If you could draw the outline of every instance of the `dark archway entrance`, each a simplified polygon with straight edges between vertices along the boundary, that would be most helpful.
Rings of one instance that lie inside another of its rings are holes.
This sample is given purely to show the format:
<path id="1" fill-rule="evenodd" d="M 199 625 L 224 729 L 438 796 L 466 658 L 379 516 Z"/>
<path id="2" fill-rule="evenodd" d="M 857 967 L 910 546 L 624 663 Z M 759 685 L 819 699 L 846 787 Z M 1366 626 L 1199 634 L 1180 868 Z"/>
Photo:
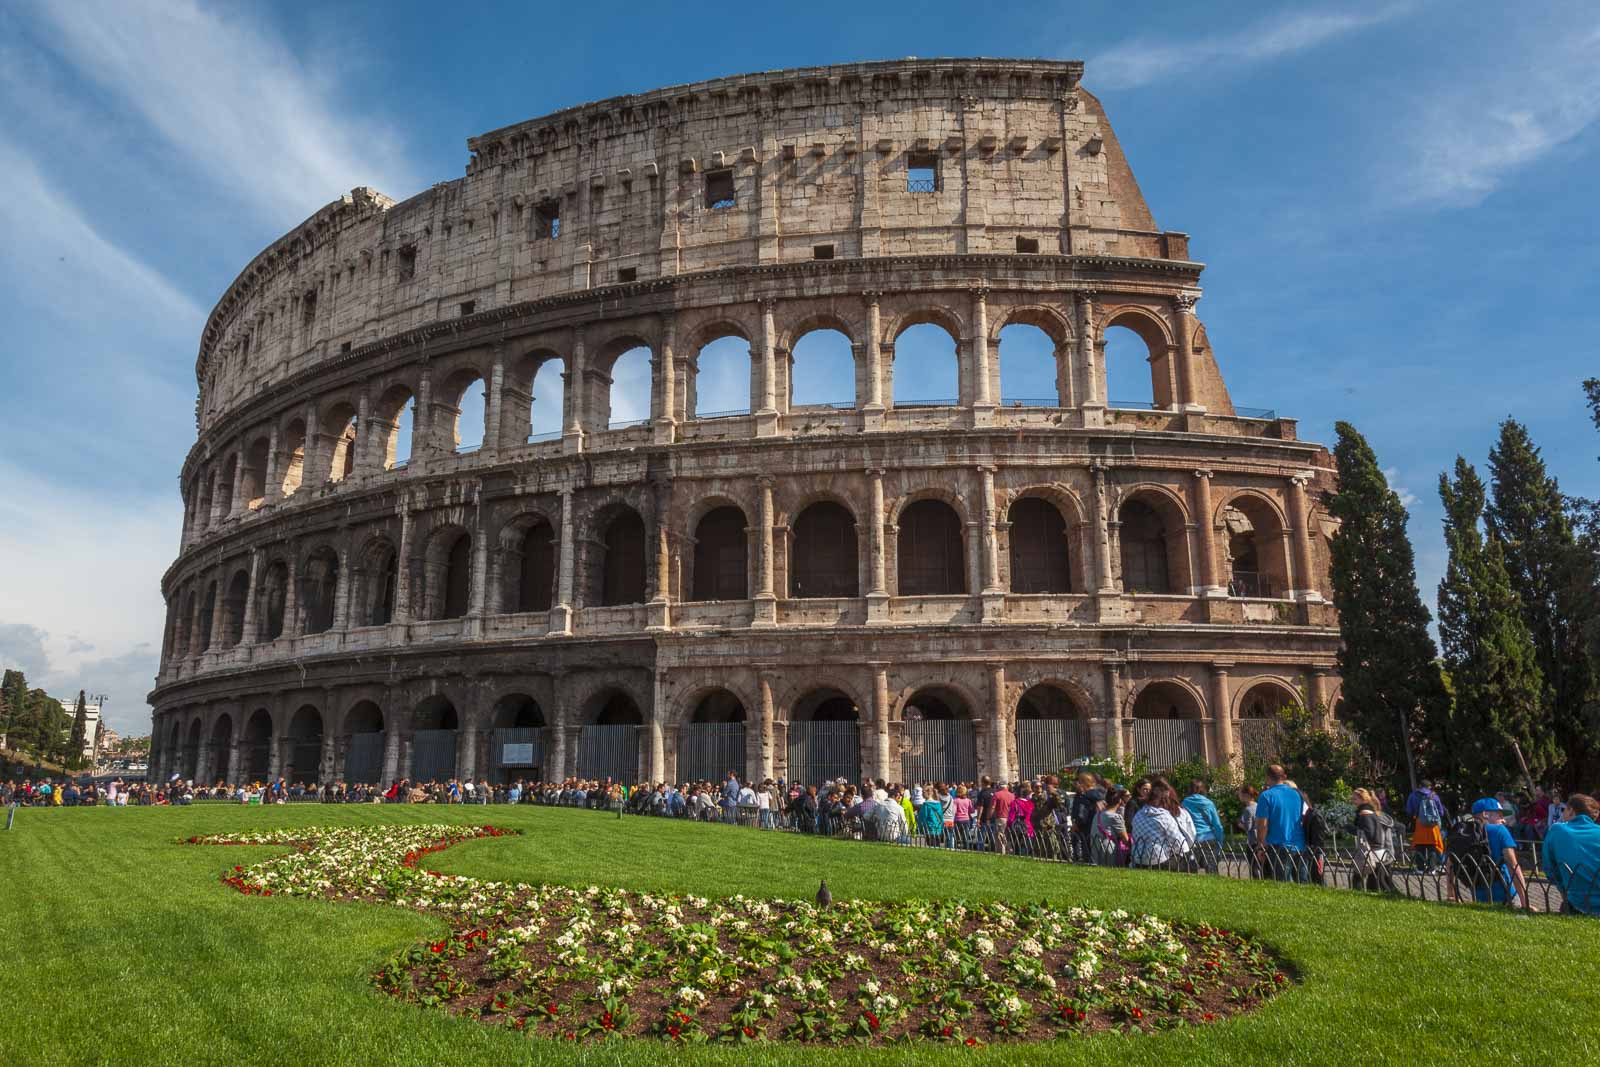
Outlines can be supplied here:
<path id="1" fill-rule="evenodd" d="M 848 782 L 859 782 L 861 777 L 860 742 L 860 712 L 854 701 L 837 689 L 821 689 L 808 694 L 795 703 L 788 728 L 787 771 L 790 780 L 805 785 L 815 785 L 843 778 Z"/>
<path id="2" fill-rule="evenodd" d="M 966 782 L 974 780 L 977 776 L 975 730 L 967 703 L 956 693 L 942 687 L 933 687 L 916 692 L 907 703 L 904 712 L 904 777 L 906 782 Z"/>
<path id="3" fill-rule="evenodd" d="M 682 734 L 678 755 L 678 779 L 688 781 L 723 781 L 731 769 L 742 783 L 746 778 L 746 713 L 742 702 L 730 691 L 719 689 L 708 694 L 700 700 Z"/>

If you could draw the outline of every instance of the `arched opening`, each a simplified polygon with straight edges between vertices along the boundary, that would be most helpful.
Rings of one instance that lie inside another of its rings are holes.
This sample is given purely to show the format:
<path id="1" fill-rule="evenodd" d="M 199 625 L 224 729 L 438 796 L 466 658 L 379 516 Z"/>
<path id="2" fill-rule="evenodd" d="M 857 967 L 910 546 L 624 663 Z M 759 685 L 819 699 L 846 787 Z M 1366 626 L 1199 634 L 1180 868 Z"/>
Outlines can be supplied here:
<path id="1" fill-rule="evenodd" d="M 361 600 L 361 624 L 369 626 L 386 625 L 392 621 L 398 587 L 399 565 L 398 553 L 388 541 L 379 539 L 371 543 L 364 554 L 363 569 L 364 588 Z"/>
<path id="2" fill-rule="evenodd" d="M 937 499 L 922 499 L 907 505 L 899 514 L 897 548 L 898 593 L 902 596 L 953 595 L 967 592 L 965 560 L 960 517 L 949 504 Z"/>
<path id="3" fill-rule="evenodd" d="M 323 432 L 328 441 L 329 468 L 327 480 L 331 483 L 341 482 L 353 472 L 356 464 L 358 424 L 355 409 L 348 404 L 340 403 L 331 408 L 324 418 Z"/>
<path id="4" fill-rule="evenodd" d="M 1267 681 L 1254 684 L 1240 698 L 1236 725 L 1240 741 L 1240 751 L 1245 756 L 1270 761 L 1279 757 L 1280 728 L 1279 715 L 1282 710 L 1301 707 L 1301 701 L 1296 693 L 1276 682 Z"/>
<path id="5" fill-rule="evenodd" d="M 1104 333 L 1104 369 L 1107 405 L 1112 408 L 1149 409 L 1170 409 L 1175 401 L 1165 334 L 1153 319 L 1141 313 L 1125 313 L 1116 316 L 1108 323 Z"/>
<path id="6" fill-rule="evenodd" d="M 471 534 L 460 526 L 448 525 L 439 529 L 429 538 L 424 557 L 424 618 L 436 620 L 462 618 L 469 612 L 473 577 L 473 546 Z"/>
<path id="7" fill-rule="evenodd" d="M 606 523 L 601 538 L 597 598 L 599 605 L 606 606 L 642 603 L 646 598 L 646 540 L 644 523 L 638 513 L 630 508 L 622 508 Z"/>
<path id="8" fill-rule="evenodd" d="M 1063 594 L 1072 592 L 1072 572 L 1067 524 L 1059 509 L 1047 499 L 1030 496 L 1015 501 L 1008 510 L 1007 518 L 1009 525 L 1010 588 L 1012 592 L 1022 594 Z"/>
<path id="9" fill-rule="evenodd" d="M 340 562 L 334 548 L 324 546 L 311 554 L 307 560 L 300 599 L 305 623 L 305 634 L 317 634 L 330 630 L 334 623 L 340 577 Z"/>
<path id="10" fill-rule="evenodd" d="M 580 729 L 577 756 L 577 775 L 581 778 L 602 781 L 608 779 L 629 785 L 638 779 L 640 764 L 640 737 L 643 717 L 636 703 L 626 694 L 618 690 L 610 690 L 599 695 L 590 702 L 591 713 L 588 722 Z"/>
<path id="11" fill-rule="evenodd" d="M 789 408 L 814 405 L 836 408 L 855 407 L 856 364 L 850 339 L 837 329 L 816 329 L 804 334 L 794 343 L 789 360 Z"/>
<path id="12" fill-rule="evenodd" d="M 182 658 L 191 655 L 194 651 L 193 633 L 196 608 L 196 596 L 193 590 L 189 589 L 182 594 L 180 599 L 173 644 L 175 657 Z"/>
<path id="13" fill-rule="evenodd" d="M 902 715 L 904 736 L 904 778 L 906 782 L 971 782 L 977 776 L 975 732 L 970 709 L 960 694 L 946 687 L 936 686 L 919 690 L 907 701 Z"/>
<path id="14" fill-rule="evenodd" d="M 321 773 L 320 765 L 323 733 L 323 723 L 321 714 L 314 706 L 306 705 L 298 709 L 291 718 L 289 727 L 286 765 L 281 773 L 290 782 L 316 783 L 320 781 Z"/>
<path id="15" fill-rule="evenodd" d="M 696 526 L 693 559 L 693 586 L 691 600 L 698 601 L 744 600 L 748 598 L 748 540 L 745 515 L 735 506 L 722 506 L 709 511 Z"/>
<path id="16" fill-rule="evenodd" d="M 619 429 L 648 422 L 651 412 L 652 353 L 648 347 L 634 346 L 622 352 L 611 365 L 608 395 L 607 416 L 602 428 Z"/>
<path id="17" fill-rule="evenodd" d="M 1119 540 L 1123 590 L 1127 593 L 1160 594 L 1177 594 L 1185 590 L 1188 568 L 1182 516 L 1171 502 L 1157 496 L 1138 496 L 1124 502 L 1119 511 Z"/>
<path id="18" fill-rule="evenodd" d="M 224 518 L 232 517 L 234 513 L 234 497 L 233 490 L 238 471 L 238 455 L 230 455 L 225 462 L 218 480 L 216 492 L 220 494 L 221 511 Z"/>
<path id="19" fill-rule="evenodd" d="M 1035 325 L 1017 322 L 1006 325 L 999 333 L 998 355 L 1001 403 L 1005 406 L 1035 406 L 1050 407 L 1063 406 L 1067 403 L 1062 386 L 1062 369 L 1057 356 L 1057 343 L 1042 329 Z"/>
<path id="20" fill-rule="evenodd" d="M 452 451 L 461 454 L 475 452 L 483 446 L 487 416 L 487 398 L 484 380 L 474 370 L 463 372 L 452 378 L 446 390 L 446 396 L 453 396 L 452 433 L 450 444 Z"/>
<path id="21" fill-rule="evenodd" d="M 492 717 L 491 749 L 489 762 L 496 783 L 507 784 L 518 778 L 537 779 L 542 777 L 543 759 L 543 733 L 546 722 L 543 710 L 535 699 L 525 694 L 517 693 L 502 697 L 495 705 Z"/>
<path id="22" fill-rule="evenodd" d="M 244 734 L 244 743 L 241 759 L 243 777 L 246 782 L 264 781 L 269 777 L 271 765 L 272 726 L 271 717 L 265 709 L 257 709 L 247 722 Z"/>
<path id="23" fill-rule="evenodd" d="M 564 362 L 557 358 L 549 358 L 542 361 L 531 379 L 529 403 L 529 420 L 528 441 L 540 441 L 559 438 L 564 428 L 565 390 Z"/>
<path id="24" fill-rule="evenodd" d="M 1204 757 L 1201 718 L 1201 709 L 1193 694 L 1185 687 L 1173 682 L 1155 682 L 1147 685 L 1140 691 L 1133 708 L 1132 740 L 1134 753 L 1146 760 L 1152 769 L 1167 770 L 1179 762 Z"/>
<path id="25" fill-rule="evenodd" d="M 290 422 L 285 429 L 282 440 L 285 459 L 281 487 L 282 496 L 289 496 L 296 492 L 302 483 L 304 475 L 306 437 L 306 425 L 303 420 L 297 419 Z"/>
<path id="26" fill-rule="evenodd" d="M 201 724 L 198 718 L 192 721 L 186 734 L 181 753 L 182 775 L 186 780 L 193 781 L 199 776 L 199 753 L 202 734 Z"/>
<path id="27" fill-rule="evenodd" d="M 262 585 L 263 604 L 259 623 L 261 640 L 272 641 L 282 636 L 285 628 L 288 584 L 288 567 L 281 561 L 275 561 L 267 566 Z"/>
<path id="28" fill-rule="evenodd" d="M 244 638 L 244 618 L 249 589 L 249 577 L 246 571 L 240 570 L 235 572 L 229 582 L 223 603 L 224 616 L 223 639 L 225 648 L 235 648 Z"/>
<path id="29" fill-rule="evenodd" d="M 893 405 L 899 407 L 949 406 L 958 404 L 960 396 L 960 361 L 954 337 L 941 325 L 926 322 L 908 326 L 895 338 L 891 371 Z"/>
<path id="30" fill-rule="evenodd" d="M 245 459 L 241 482 L 241 496 L 249 510 L 258 509 L 264 502 L 266 490 L 269 452 L 269 440 L 263 437 L 252 442 L 245 451 Z"/>
<path id="31" fill-rule="evenodd" d="M 541 518 L 535 518 L 515 543 L 516 547 L 511 554 L 516 567 L 511 575 L 516 584 L 508 601 L 516 612 L 547 611 L 553 604 L 557 574 L 557 536 L 551 523 Z"/>
<path id="32" fill-rule="evenodd" d="M 837 689 L 825 688 L 812 691 L 796 701 L 790 714 L 787 743 L 787 775 L 790 781 L 806 785 L 819 784 L 843 778 L 848 782 L 860 782 L 860 710 L 849 696 Z"/>
<path id="33" fill-rule="evenodd" d="M 457 757 L 457 733 L 459 725 L 458 713 L 452 701 L 441 693 L 423 700 L 414 711 L 413 757 L 412 766 L 414 779 L 421 782 L 446 781 L 454 777 Z"/>
<path id="34" fill-rule="evenodd" d="M 822 598 L 855 597 L 859 595 L 859 565 L 857 536 L 854 517 L 846 508 L 834 501 L 820 501 L 807 506 L 794 521 L 789 573 L 790 596 L 797 598 Z"/>
<path id="35" fill-rule="evenodd" d="M 371 433 L 376 435 L 374 447 L 379 450 L 378 460 L 383 470 L 389 470 L 405 466 L 412 457 L 416 406 L 415 397 L 406 386 L 396 385 L 387 390 L 379 399 L 373 410 Z"/>
<path id="36" fill-rule="evenodd" d="M 210 527 L 215 498 L 215 479 L 214 475 L 203 476 L 200 485 L 198 507 L 198 520 L 197 527 L 200 531 Z"/>
<path id="37" fill-rule="evenodd" d="M 384 716 L 378 705 L 370 701 L 361 701 L 348 711 L 345 718 L 346 747 L 343 774 L 344 780 L 351 784 L 379 785 L 383 775 L 383 757 L 386 739 Z"/>
<path id="38" fill-rule="evenodd" d="M 201 602 L 200 616 L 198 630 L 199 652 L 207 652 L 211 646 L 211 638 L 217 604 L 217 584 L 213 581 L 206 586 Z"/>
<path id="39" fill-rule="evenodd" d="M 231 750 L 233 739 L 233 723 L 229 714 L 223 712 L 214 723 L 210 735 L 210 755 L 208 779 L 213 782 L 229 778 L 232 773 L 231 760 Z"/>
<path id="40" fill-rule="evenodd" d="M 746 780 L 746 711 L 741 701 L 728 690 L 718 689 L 707 694 L 700 700 L 685 727 L 679 744 L 677 777 L 682 781 L 723 781 L 731 770 L 742 782 Z"/>
<path id="41" fill-rule="evenodd" d="M 1018 774 L 1023 777 L 1045 774 L 1057 774 L 1077 758 L 1091 755 L 1088 725 L 1084 712 L 1068 691 L 1057 685 L 1039 684 L 1025 691 L 1016 708 L 1015 736 Z"/>
<path id="42" fill-rule="evenodd" d="M 1289 568 L 1291 549 L 1287 533 L 1276 511 L 1259 498 L 1247 495 L 1234 498 L 1222 511 L 1221 516 L 1226 537 L 1229 595 L 1234 597 L 1285 598 L 1290 591 Z"/>
<path id="43" fill-rule="evenodd" d="M 688 401 L 696 419 L 745 414 L 751 410 L 752 384 L 753 379 L 750 342 L 741 336 L 727 335 L 711 341 L 703 346 L 691 364 Z"/>

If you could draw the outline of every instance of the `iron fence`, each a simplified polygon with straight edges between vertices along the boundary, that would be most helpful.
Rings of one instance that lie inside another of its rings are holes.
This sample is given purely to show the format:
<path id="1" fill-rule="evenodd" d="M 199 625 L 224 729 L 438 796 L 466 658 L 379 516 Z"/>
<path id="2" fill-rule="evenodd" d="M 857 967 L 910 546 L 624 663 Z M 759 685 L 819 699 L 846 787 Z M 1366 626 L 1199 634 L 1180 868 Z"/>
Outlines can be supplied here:
<path id="1" fill-rule="evenodd" d="M 830 782 L 842 778 L 849 783 L 860 779 L 860 725 L 856 721 L 807 721 L 791 723 L 788 729 L 788 773 L 798 782 Z"/>
<path id="2" fill-rule="evenodd" d="M 1171 767 L 1178 763 L 1199 757 L 1203 754 L 1202 724 L 1195 720 L 1134 719 L 1132 730 L 1133 751 L 1152 767 Z"/>

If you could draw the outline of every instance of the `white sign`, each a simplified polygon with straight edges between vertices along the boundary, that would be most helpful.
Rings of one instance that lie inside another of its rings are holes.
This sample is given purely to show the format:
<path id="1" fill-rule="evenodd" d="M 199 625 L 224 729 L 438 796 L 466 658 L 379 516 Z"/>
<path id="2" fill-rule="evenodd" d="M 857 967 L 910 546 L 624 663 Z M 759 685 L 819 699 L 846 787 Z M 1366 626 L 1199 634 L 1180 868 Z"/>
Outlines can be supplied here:
<path id="1" fill-rule="evenodd" d="M 529 743 L 507 743 L 502 746 L 503 750 L 501 764 L 508 766 L 531 766 L 533 762 L 533 745 Z"/>

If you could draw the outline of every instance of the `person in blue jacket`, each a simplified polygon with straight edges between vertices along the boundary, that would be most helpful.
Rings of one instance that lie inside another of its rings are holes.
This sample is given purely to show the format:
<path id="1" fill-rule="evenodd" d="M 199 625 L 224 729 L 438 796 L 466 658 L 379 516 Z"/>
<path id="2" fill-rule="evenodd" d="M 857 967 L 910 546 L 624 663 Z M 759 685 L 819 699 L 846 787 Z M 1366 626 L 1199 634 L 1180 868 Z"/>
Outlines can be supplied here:
<path id="1" fill-rule="evenodd" d="M 1573 794 L 1567 798 L 1567 815 L 1563 820 L 1551 826 L 1545 837 L 1541 865 L 1546 876 L 1562 890 L 1564 897 L 1563 912 L 1600 916 L 1600 823 L 1595 822 L 1600 815 L 1600 802 L 1585 794 Z"/>
<path id="2" fill-rule="evenodd" d="M 1222 844 L 1225 838 L 1225 830 L 1215 804 L 1206 793 L 1204 783 L 1197 778 L 1189 782 L 1188 795 L 1181 801 L 1181 806 L 1188 811 L 1195 825 L 1195 856 L 1208 873 L 1217 874 Z"/>

